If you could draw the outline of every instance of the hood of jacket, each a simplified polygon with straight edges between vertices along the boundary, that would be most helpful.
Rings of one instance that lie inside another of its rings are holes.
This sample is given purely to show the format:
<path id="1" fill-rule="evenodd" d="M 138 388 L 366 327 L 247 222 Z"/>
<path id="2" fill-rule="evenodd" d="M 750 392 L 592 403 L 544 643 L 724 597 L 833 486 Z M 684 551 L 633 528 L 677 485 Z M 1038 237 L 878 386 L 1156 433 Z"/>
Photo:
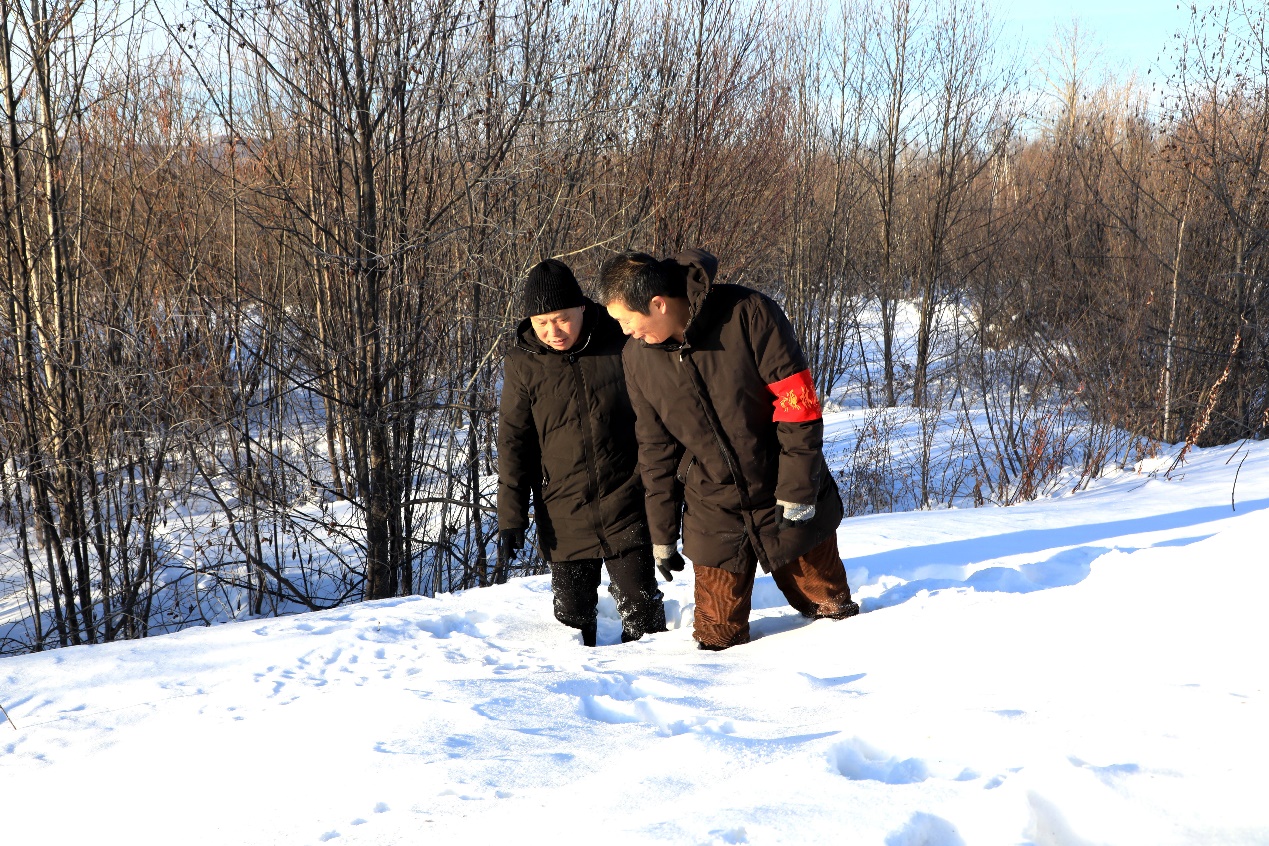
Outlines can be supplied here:
<path id="1" fill-rule="evenodd" d="M 718 261 L 714 254 L 702 249 L 694 248 L 681 251 L 671 259 L 685 270 L 686 282 L 686 292 L 689 303 L 689 313 L 688 324 L 685 330 L 685 335 L 689 332 L 703 310 L 717 273 Z"/>

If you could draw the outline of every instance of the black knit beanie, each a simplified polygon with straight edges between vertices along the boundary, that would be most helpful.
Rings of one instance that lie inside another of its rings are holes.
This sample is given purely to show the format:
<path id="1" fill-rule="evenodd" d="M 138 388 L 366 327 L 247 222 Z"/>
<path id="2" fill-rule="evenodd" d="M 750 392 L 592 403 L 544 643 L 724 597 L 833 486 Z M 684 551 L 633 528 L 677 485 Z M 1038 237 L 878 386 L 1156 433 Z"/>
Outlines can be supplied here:
<path id="1" fill-rule="evenodd" d="M 536 265 L 529 271 L 524 292 L 524 306 L 527 316 L 534 316 L 586 305 L 587 301 L 571 269 L 561 261 L 554 259 L 548 259 Z"/>

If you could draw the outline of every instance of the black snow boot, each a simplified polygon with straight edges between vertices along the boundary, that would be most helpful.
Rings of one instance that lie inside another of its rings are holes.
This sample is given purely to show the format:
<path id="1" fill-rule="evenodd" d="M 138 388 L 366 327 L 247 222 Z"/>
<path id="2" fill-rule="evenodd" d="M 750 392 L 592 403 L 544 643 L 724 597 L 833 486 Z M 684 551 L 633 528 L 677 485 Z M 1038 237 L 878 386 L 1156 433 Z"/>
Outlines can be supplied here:
<path id="1" fill-rule="evenodd" d="M 581 629 L 582 642 L 587 647 L 595 647 L 597 635 L 597 622 L 593 621 L 582 626 Z"/>
<path id="2" fill-rule="evenodd" d="M 642 545 L 605 562 L 610 576 L 609 592 L 613 597 L 622 622 L 623 629 L 621 642 L 625 643 L 639 640 L 645 634 L 663 632 L 667 629 L 662 594 L 657 585 L 650 545 Z"/>

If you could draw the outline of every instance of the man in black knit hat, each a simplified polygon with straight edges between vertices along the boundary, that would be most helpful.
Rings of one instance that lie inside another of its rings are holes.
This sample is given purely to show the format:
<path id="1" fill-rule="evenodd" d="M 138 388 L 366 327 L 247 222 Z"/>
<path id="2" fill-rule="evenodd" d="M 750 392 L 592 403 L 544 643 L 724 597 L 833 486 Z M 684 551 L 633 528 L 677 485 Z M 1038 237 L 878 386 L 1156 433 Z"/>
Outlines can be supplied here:
<path id="1" fill-rule="evenodd" d="M 637 640 L 645 633 L 665 631 L 664 607 L 656 582 L 637 459 L 633 412 L 627 392 L 621 356 L 627 338 L 613 319 L 583 294 L 573 273 L 565 263 L 550 258 L 530 269 L 524 291 L 524 311 L 529 315 L 519 325 L 505 363 L 499 427 L 499 553 L 506 562 L 522 551 L 532 502 L 541 551 L 550 564 L 555 616 L 561 623 L 579 629 L 586 646 L 595 646 L 598 592 L 602 565 L 607 565 L 611 592 L 622 620 L 622 642 Z"/>

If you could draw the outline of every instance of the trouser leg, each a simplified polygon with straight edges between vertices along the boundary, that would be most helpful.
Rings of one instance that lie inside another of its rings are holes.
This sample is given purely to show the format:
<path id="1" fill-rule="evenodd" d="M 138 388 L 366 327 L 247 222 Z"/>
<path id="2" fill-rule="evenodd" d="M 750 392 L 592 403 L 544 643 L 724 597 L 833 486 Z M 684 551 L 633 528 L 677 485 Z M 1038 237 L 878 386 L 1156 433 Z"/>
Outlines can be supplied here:
<path id="1" fill-rule="evenodd" d="M 836 535 L 833 535 L 797 559 L 773 571 L 773 579 L 790 604 L 804 616 L 838 618 L 850 617 L 859 612 L 859 606 L 852 601 L 845 571 L 838 551 Z"/>
<path id="2" fill-rule="evenodd" d="M 651 546 L 645 545 L 626 552 L 605 562 L 610 576 L 610 590 L 622 621 L 622 642 L 638 640 L 645 634 L 665 631 L 666 627 L 663 597 L 656 582 Z"/>
<path id="3" fill-rule="evenodd" d="M 581 630 L 585 645 L 594 647 L 596 638 L 596 610 L 601 573 L 601 560 L 592 560 L 561 562 L 550 564 L 555 619 L 565 625 Z"/>
<path id="4" fill-rule="evenodd" d="M 713 567 L 693 566 L 695 581 L 694 596 L 695 600 L 694 637 L 703 647 L 718 649 L 748 643 L 750 638 L 749 618 L 756 565 L 749 562 L 740 574 Z"/>

